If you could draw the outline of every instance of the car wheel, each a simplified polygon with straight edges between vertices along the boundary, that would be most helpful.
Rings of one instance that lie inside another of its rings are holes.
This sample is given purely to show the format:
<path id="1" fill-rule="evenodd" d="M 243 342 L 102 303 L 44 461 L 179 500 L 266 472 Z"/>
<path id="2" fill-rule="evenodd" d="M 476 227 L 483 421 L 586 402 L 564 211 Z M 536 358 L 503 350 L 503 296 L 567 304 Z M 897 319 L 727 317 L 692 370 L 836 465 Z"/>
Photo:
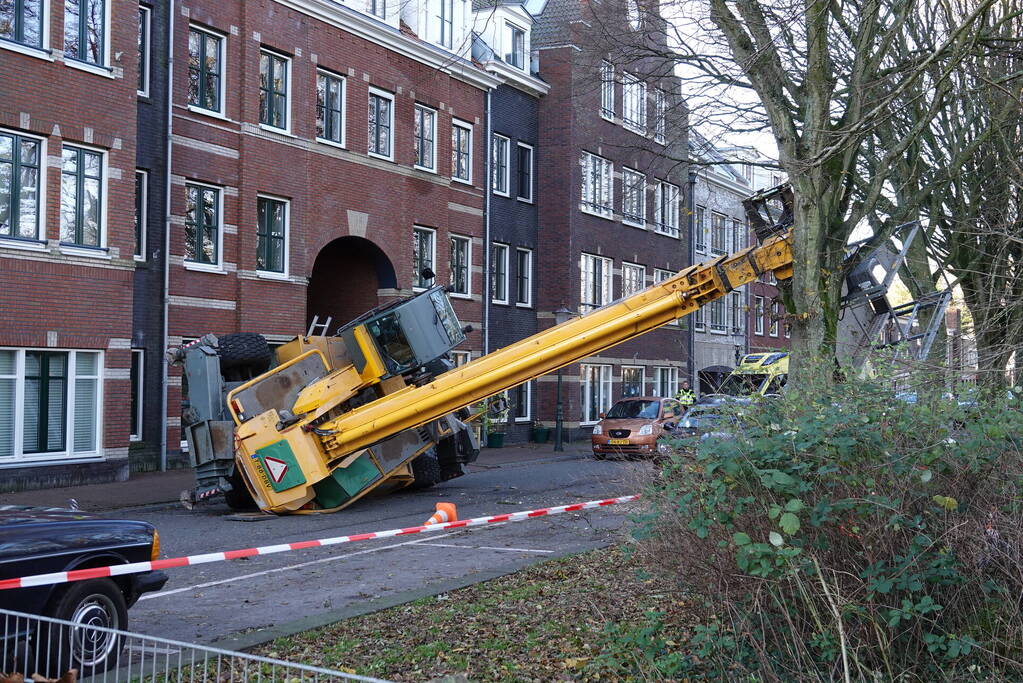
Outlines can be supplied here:
<path id="1" fill-rule="evenodd" d="M 414 483 L 409 487 L 413 490 L 425 489 L 433 486 L 442 481 L 442 474 L 438 458 L 434 449 L 430 449 L 415 458 L 411 462 L 411 469 L 414 479 Z"/>
<path id="2" fill-rule="evenodd" d="M 126 601 L 117 584 L 109 579 L 95 579 L 70 584 L 49 612 L 49 616 L 77 624 L 73 626 L 44 623 L 40 624 L 39 645 L 37 649 L 39 670 L 47 669 L 46 675 L 57 678 L 72 669 L 77 669 L 82 679 L 117 666 L 124 641 L 120 635 L 98 630 L 90 627 L 126 630 L 128 623 Z"/>
<path id="3" fill-rule="evenodd" d="M 224 492 L 225 500 L 229 507 L 235 511 L 250 511 L 257 510 L 258 506 L 248 488 L 243 480 L 237 464 L 236 464 L 229 479 L 232 489 Z"/>

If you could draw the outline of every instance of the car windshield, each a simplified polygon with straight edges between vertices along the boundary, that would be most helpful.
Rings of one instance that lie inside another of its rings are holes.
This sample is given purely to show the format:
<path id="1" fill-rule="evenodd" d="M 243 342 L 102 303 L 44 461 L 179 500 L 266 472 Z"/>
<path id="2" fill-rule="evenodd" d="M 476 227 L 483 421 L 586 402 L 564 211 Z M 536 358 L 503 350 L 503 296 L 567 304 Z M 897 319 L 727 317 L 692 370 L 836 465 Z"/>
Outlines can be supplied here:
<path id="1" fill-rule="evenodd" d="M 757 392 L 768 375 L 759 373 L 757 374 L 732 374 L 723 382 L 718 390 L 718 393 L 725 394 L 732 396 L 747 396 Z"/>
<path id="2" fill-rule="evenodd" d="M 656 419 L 659 417 L 660 405 L 659 401 L 628 400 L 630 401 L 619 401 L 606 413 L 606 418 L 611 419 L 634 419 L 638 418 L 647 419 Z"/>

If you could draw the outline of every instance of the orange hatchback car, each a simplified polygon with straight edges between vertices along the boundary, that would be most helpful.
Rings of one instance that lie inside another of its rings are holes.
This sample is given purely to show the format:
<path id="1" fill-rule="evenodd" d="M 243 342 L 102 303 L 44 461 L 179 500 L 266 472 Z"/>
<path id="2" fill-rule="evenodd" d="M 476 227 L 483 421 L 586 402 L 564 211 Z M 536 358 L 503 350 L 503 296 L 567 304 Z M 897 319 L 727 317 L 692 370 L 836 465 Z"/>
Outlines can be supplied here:
<path id="1" fill-rule="evenodd" d="M 617 401 L 593 429 L 591 441 L 594 458 L 601 459 L 614 455 L 637 456 L 654 455 L 657 451 L 657 441 L 664 431 L 673 427 L 685 412 L 681 402 L 671 398 L 651 397 L 630 397 Z"/>

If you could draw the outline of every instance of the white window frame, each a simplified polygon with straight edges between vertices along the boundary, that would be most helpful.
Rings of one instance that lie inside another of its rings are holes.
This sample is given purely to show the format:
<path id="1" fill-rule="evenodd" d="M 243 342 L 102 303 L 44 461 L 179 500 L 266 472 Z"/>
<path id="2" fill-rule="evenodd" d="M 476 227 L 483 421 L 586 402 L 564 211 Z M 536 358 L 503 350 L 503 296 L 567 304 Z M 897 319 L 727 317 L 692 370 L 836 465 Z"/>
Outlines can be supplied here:
<path id="1" fill-rule="evenodd" d="M 627 72 L 623 72 L 622 80 L 623 98 L 622 124 L 626 129 L 637 133 L 645 136 L 647 119 L 646 84 L 638 77 Z"/>
<path id="2" fill-rule="evenodd" d="M 622 224 L 646 229 L 646 176 L 638 171 L 622 166 Z M 639 180 L 638 184 L 639 200 L 638 214 L 643 218 L 636 220 L 627 215 L 626 208 L 630 200 L 630 190 L 635 189 L 637 179 Z"/>
<path id="3" fill-rule="evenodd" d="M 458 367 L 471 361 L 471 351 L 467 350 L 450 350 L 451 359 L 455 366 Z"/>
<path id="4" fill-rule="evenodd" d="M 508 66 L 528 72 L 530 66 L 529 61 L 529 54 L 530 48 L 527 39 L 529 35 L 528 30 L 514 23 L 506 21 L 503 38 L 505 43 L 504 56 L 504 61 Z M 522 33 L 522 42 L 521 65 L 516 66 L 510 58 L 514 56 L 514 43 L 513 38 L 515 30 Z"/>
<path id="5" fill-rule="evenodd" d="M 667 92 L 661 88 L 654 88 L 655 99 L 654 97 L 655 108 L 654 137 L 655 142 L 664 145 L 666 141 Z"/>
<path id="6" fill-rule="evenodd" d="M 640 392 L 636 396 L 645 396 L 645 366 L 639 365 L 621 365 L 620 394 L 623 398 L 627 397 L 624 390 L 625 384 L 625 370 L 638 370 L 640 375 Z"/>
<path id="7" fill-rule="evenodd" d="M 188 102 L 187 89 L 188 75 L 187 62 L 188 54 L 186 42 L 185 65 L 186 87 L 185 101 L 189 110 L 198 113 L 223 119 L 227 119 L 226 90 L 228 69 L 227 60 L 227 35 L 200 25 L 189 24 L 188 28 L 189 32 L 194 31 L 206 34 L 219 39 L 219 50 L 218 61 L 221 67 L 219 82 L 220 86 L 218 96 L 219 109 L 210 109 Z"/>
<path id="8" fill-rule="evenodd" d="M 52 0 L 42 0 L 41 9 L 42 16 L 40 42 L 39 47 L 22 44 L 12 40 L 0 39 L 0 49 L 3 49 L 23 54 L 50 62 L 55 61 L 50 48 L 51 6 Z M 61 44 L 64 39 L 61 35 Z"/>
<path id="9" fill-rule="evenodd" d="M 674 398 L 679 389 L 679 369 L 675 366 L 654 366 L 654 395 L 663 398 Z M 667 389 L 667 393 L 661 393 L 663 389 Z"/>
<path id="10" fill-rule="evenodd" d="M 600 66 L 599 75 L 601 86 L 600 95 L 601 93 L 599 110 L 600 116 L 606 120 L 614 122 L 615 116 L 615 75 L 614 65 L 610 62 L 606 60 L 602 60 Z"/>
<path id="11" fill-rule="evenodd" d="M 691 314 L 693 318 L 693 329 L 697 332 L 706 332 L 705 308 L 701 305 Z"/>
<path id="12" fill-rule="evenodd" d="M 414 270 L 412 274 L 413 291 L 417 292 L 424 291 L 435 284 L 437 279 L 437 230 L 426 226 L 418 225 L 413 225 L 413 238 L 417 232 L 424 232 L 430 234 L 431 260 L 432 265 L 431 269 L 434 273 L 433 281 L 430 285 L 424 286 L 415 283 L 419 282 L 420 274 Z M 413 268 L 418 264 L 413 263 Z"/>
<path id="13" fill-rule="evenodd" d="M 429 32 L 433 43 L 447 50 L 451 50 L 454 44 L 453 35 L 456 24 L 454 19 L 455 5 L 454 0 L 433 0 L 426 5 L 433 11 L 428 10 L 427 18 L 430 25 Z"/>
<path id="14" fill-rule="evenodd" d="M 516 307 L 525 308 L 531 308 L 533 304 L 532 299 L 533 275 L 533 250 L 528 248 L 516 247 L 516 276 L 515 280 L 516 292 L 515 303 Z M 523 276 L 521 272 L 522 260 L 520 255 L 526 255 L 526 265 L 527 265 L 525 278 L 526 282 L 526 301 L 519 301 L 519 282 Z"/>
<path id="15" fill-rule="evenodd" d="M 492 170 L 492 187 L 494 194 L 505 197 L 510 197 L 510 178 L 511 170 L 510 155 L 511 143 L 510 138 L 500 134 L 494 133 L 492 137 L 492 158 L 491 162 Z M 497 174 L 499 165 L 500 156 L 503 156 L 504 178 L 504 182 L 503 187 L 499 186 Z"/>
<path id="16" fill-rule="evenodd" d="M 580 257 L 580 313 L 584 314 L 608 304 L 614 300 L 613 293 L 613 259 L 611 258 L 583 252 Z M 599 286 L 599 293 L 601 301 L 589 301 L 590 290 L 597 288 L 598 284 L 595 280 L 595 266 L 598 262 L 602 265 Z M 587 268 L 587 263 L 590 263 L 591 267 Z"/>
<path id="17" fill-rule="evenodd" d="M 88 349 L 63 349 L 32 347 L 0 347 L 0 351 L 15 351 L 15 375 L 3 375 L 4 379 L 15 379 L 13 455 L 0 458 L 0 466 L 21 466 L 27 463 L 40 462 L 56 462 L 96 460 L 103 457 L 102 443 L 104 432 L 105 355 L 102 350 Z M 65 449 L 61 452 L 24 454 L 25 353 L 34 351 L 45 352 L 67 352 L 65 409 L 66 413 L 64 425 Z M 78 379 L 94 379 L 96 383 L 96 401 L 94 405 L 96 426 L 92 450 L 77 451 L 74 446 L 75 393 Z M 77 372 L 77 356 L 81 353 L 97 354 L 97 375 L 79 376 Z"/>
<path id="18" fill-rule="evenodd" d="M 709 328 L 711 334 L 723 335 L 728 334 L 728 309 L 724 298 L 719 298 L 712 301 L 707 305 L 710 310 L 710 323 Z M 716 317 L 720 322 L 715 322 Z"/>
<path id="19" fill-rule="evenodd" d="M 388 124 L 389 126 L 388 153 L 385 155 L 370 149 L 370 140 L 367 141 L 367 154 L 371 157 L 382 159 L 394 162 L 395 146 L 395 97 L 393 93 L 377 88 L 371 86 L 368 90 L 367 99 L 367 106 L 369 107 L 370 97 L 375 96 L 391 101 L 388 108 L 389 118 Z M 367 126 L 368 124 L 368 108 L 367 110 Z"/>
<path id="20" fill-rule="evenodd" d="M 728 253 L 729 244 L 728 225 L 728 218 L 725 214 L 715 211 L 711 211 L 710 236 L 710 253 L 716 256 Z"/>
<path id="21" fill-rule="evenodd" d="M 679 226 L 679 206 L 681 194 L 678 186 L 663 180 L 658 180 L 655 189 L 655 216 L 654 229 L 660 234 L 679 239 L 681 234 Z M 664 196 L 667 191 L 669 197 L 666 216 L 664 211 L 665 205 Z"/>
<path id="22" fill-rule="evenodd" d="M 456 167 L 452 162 L 451 177 L 452 181 L 472 185 L 473 183 L 473 165 L 474 161 L 473 146 L 473 124 L 458 119 L 452 118 L 451 124 L 452 128 L 452 143 L 454 140 L 454 132 L 455 128 L 460 128 L 468 133 L 468 153 L 467 170 L 468 176 L 464 178 L 455 175 Z M 454 155 L 454 149 L 452 149 L 452 155 Z"/>
<path id="23" fill-rule="evenodd" d="M 139 11 L 145 14 L 144 26 L 145 36 L 145 41 L 143 46 L 144 62 L 139 64 L 138 68 L 142 75 L 143 87 L 137 90 L 137 95 L 144 97 L 149 97 L 151 74 L 151 64 L 152 60 L 151 53 L 152 39 L 151 41 L 152 13 L 152 8 L 146 5 L 139 4 Z"/>
<path id="24" fill-rule="evenodd" d="M 607 412 L 611 408 L 612 378 L 612 364 L 601 364 L 585 363 L 580 365 L 580 387 L 582 401 L 580 419 L 580 425 L 594 425 L 600 420 L 599 414 Z M 594 388 L 588 379 L 588 371 L 591 367 L 600 375 L 597 379 L 599 392 L 598 399 L 597 414 L 589 417 L 585 412 L 589 407 Z"/>
<path id="25" fill-rule="evenodd" d="M 104 7 L 104 52 L 101 64 L 94 64 L 67 56 L 61 47 L 61 54 L 65 64 L 70 67 L 104 76 L 108 78 L 114 78 L 113 70 L 111 64 L 112 23 L 112 0 L 102 0 Z M 62 16 L 66 17 L 66 4 L 62 3 Z M 64 36 L 63 31 L 59 37 L 62 45 Z M 49 12 L 49 7 L 44 8 Z"/>
<path id="26" fill-rule="evenodd" d="M 637 0 L 625 0 L 627 20 L 630 27 L 634 30 L 642 29 L 643 23 L 639 5 Z"/>
<path id="27" fill-rule="evenodd" d="M 509 263 L 510 245 L 498 242 L 491 242 L 491 272 L 489 280 L 491 303 L 506 305 L 510 303 L 509 270 Z M 498 260 L 496 255 L 499 251 L 502 255 L 501 260 L 503 263 L 503 280 L 504 298 L 498 299 L 494 293 L 495 285 L 498 281 L 497 276 L 498 271 L 496 267 Z"/>
<path id="28" fill-rule="evenodd" d="M 768 336 L 775 338 L 779 338 L 780 319 L 777 317 L 780 313 L 780 303 L 773 300 L 770 310 L 771 317 L 768 330 Z"/>
<path id="29" fill-rule="evenodd" d="M 614 165 L 612 161 L 601 156 L 583 150 L 580 160 L 582 179 L 580 201 L 580 210 L 585 213 L 610 220 L 614 220 Z M 596 186 L 593 182 L 594 172 L 600 176 L 600 187 Z"/>
<path id="30" fill-rule="evenodd" d="M 706 223 L 706 218 L 707 212 L 705 207 L 697 205 L 695 209 L 694 224 L 694 248 L 696 253 L 703 254 L 708 253 L 709 246 L 707 238 Z"/>
<path id="31" fill-rule="evenodd" d="M 146 256 L 148 219 L 147 221 L 149 176 L 149 172 L 143 169 L 136 168 L 135 173 L 136 177 L 142 176 L 141 191 L 141 211 L 139 217 L 139 230 L 140 238 L 135 248 L 139 253 L 133 254 L 134 261 L 143 262 L 147 260 Z"/>
<path id="32" fill-rule="evenodd" d="M 437 138 L 438 124 L 438 113 L 436 109 L 419 103 L 415 103 L 414 108 L 414 118 L 417 114 L 419 110 L 432 113 L 432 150 L 431 155 L 433 162 L 433 166 L 425 166 L 414 161 L 414 168 L 432 173 L 437 173 L 438 167 L 437 159 L 438 145 Z M 413 123 L 413 138 L 416 146 L 418 146 L 418 141 L 415 136 L 415 117 Z M 414 157 L 417 149 L 414 149 Z"/>
<path id="33" fill-rule="evenodd" d="M 744 333 L 745 329 L 744 314 L 743 291 L 732 291 L 729 296 L 730 300 L 730 308 L 731 320 L 730 327 L 732 335 L 740 335 Z"/>
<path id="34" fill-rule="evenodd" d="M 65 140 L 61 147 L 61 160 L 63 156 L 63 149 L 67 147 L 77 148 L 100 154 L 101 158 L 101 176 L 100 189 L 101 197 L 99 222 L 99 242 L 97 246 L 81 245 L 61 242 L 59 248 L 62 253 L 103 258 L 107 258 L 108 236 L 109 186 L 109 154 L 107 150 L 90 145 Z M 62 176 L 58 180 L 58 186 L 62 195 L 63 185 L 62 181 L 63 163 L 59 167 Z M 46 228 L 45 223 L 41 223 L 39 235 L 45 240 Z M 61 216 L 58 208 L 57 223 L 59 238 Z M 47 200 L 41 195 L 39 200 L 41 205 Z M 41 165 L 40 172 L 44 171 Z M 42 221 L 42 210 L 40 214 Z"/>
<path id="35" fill-rule="evenodd" d="M 758 295 L 754 295 L 754 335 L 763 336 L 765 332 L 764 318 L 766 310 L 765 303 L 765 297 Z"/>
<path id="36" fill-rule="evenodd" d="M 131 433 L 129 437 L 129 441 L 136 442 L 143 440 L 144 421 L 144 399 L 145 377 L 145 349 L 133 348 L 131 352 L 132 365 L 138 357 L 138 371 L 135 389 L 138 399 L 133 418 L 137 421 L 139 429 L 138 433 Z M 130 368 L 129 370 L 129 380 L 130 378 Z"/>
<path id="37" fill-rule="evenodd" d="M 454 298 L 472 299 L 472 238 L 467 236 L 450 233 L 449 237 L 451 241 L 459 241 L 466 245 L 466 292 L 451 291 L 450 296 Z M 450 271 L 450 255 L 449 257 L 449 273 Z"/>
<path id="38" fill-rule="evenodd" d="M 47 230 L 47 176 L 49 175 L 48 138 L 38 136 L 11 129 L 0 128 L 0 133 L 31 139 L 38 143 L 39 164 L 38 171 L 37 221 L 35 238 L 30 239 L 13 236 L 0 236 L 0 245 L 7 247 L 17 247 L 29 249 L 45 249 Z M 58 226 L 60 219 L 58 206 Z M 58 190 L 61 184 L 58 179 Z M 57 168 L 63 168 L 61 163 Z"/>
<path id="39" fill-rule="evenodd" d="M 666 269 L 654 268 L 653 273 L 653 283 L 656 284 L 662 282 L 678 274 L 674 271 Z M 671 325 L 679 325 L 679 319 L 676 319 L 666 324 Z"/>
<path id="40" fill-rule="evenodd" d="M 258 232 L 258 199 L 264 199 L 279 202 L 284 204 L 284 227 L 283 272 L 256 270 L 257 276 L 261 278 L 285 280 L 289 279 L 290 266 L 290 251 L 291 241 L 290 236 L 291 206 L 291 201 L 286 198 L 265 193 L 257 193 L 257 234 Z"/>
<path id="41" fill-rule="evenodd" d="M 519 166 L 520 154 L 516 154 L 516 176 L 517 200 L 530 204 L 534 202 L 534 180 L 535 164 L 534 160 L 535 152 L 533 146 L 522 142 L 517 142 L 517 150 L 524 149 L 528 150 L 529 154 L 529 179 L 528 196 L 523 196 L 521 192 L 521 184 L 518 182 L 521 174 Z"/>
<path id="42" fill-rule="evenodd" d="M 189 260 L 187 255 L 183 255 L 184 267 L 189 270 L 204 272 L 224 273 L 224 259 L 223 248 L 225 219 L 224 214 L 224 205 L 225 187 L 190 179 L 186 179 L 183 186 L 186 192 L 189 185 L 216 190 L 218 206 L 217 212 L 218 222 L 218 230 L 217 261 L 214 265 Z M 182 221 L 180 228 L 184 229 L 184 210 L 181 215 Z"/>
<path id="43" fill-rule="evenodd" d="M 647 286 L 646 281 L 646 265 L 638 264 L 627 262 L 622 262 L 622 297 L 624 298 L 644 290 Z M 626 274 L 628 271 L 638 272 L 639 277 L 638 288 L 634 289 L 629 287 L 629 279 Z"/>
<path id="44" fill-rule="evenodd" d="M 347 100 L 347 77 L 326 69 L 319 68 L 316 70 L 317 86 L 320 76 L 333 79 L 340 81 L 341 116 L 340 127 L 340 141 L 333 140 L 316 135 L 316 141 L 325 144 L 342 148 L 347 148 L 347 117 L 348 113 Z M 313 105 L 314 121 L 315 127 L 315 109 L 316 105 L 314 101 Z"/>
<path id="45" fill-rule="evenodd" d="M 525 405 L 525 416 L 513 416 L 514 423 L 518 424 L 522 424 L 530 422 L 532 418 L 531 401 L 532 403 L 532 381 L 528 381 L 518 386 L 524 387 Z M 516 387 L 514 387 L 506 392 L 506 400 L 508 401 L 510 410 L 510 394 Z"/>

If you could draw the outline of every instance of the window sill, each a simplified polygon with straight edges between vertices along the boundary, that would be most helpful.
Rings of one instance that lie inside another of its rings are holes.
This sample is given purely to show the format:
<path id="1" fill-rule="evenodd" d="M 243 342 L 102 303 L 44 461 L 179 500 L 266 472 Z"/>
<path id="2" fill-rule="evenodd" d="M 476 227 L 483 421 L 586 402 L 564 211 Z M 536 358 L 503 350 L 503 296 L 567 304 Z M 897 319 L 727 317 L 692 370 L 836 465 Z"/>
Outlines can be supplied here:
<path id="1" fill-rule="evenodd" d="M 113 70 L 108 67 L 101 66 L 79 61 L 72 58 L 65 58 L 64 63 L 69 67 L 111 79 L 115 78 Z"/>
<path id="2" fill-rule="evenodd" d="M 372 151 L 368 151 L 367 154 L 369 157 L 387 161 L 394 163 L 394 158 L 393 154 L 389 155 L 383 155 Z"/>
<path id="3" fill-rule="evenodd" d="M 516 197 L 517 201 L 531 205 L 534 204 L 534 200 L 531 198 L 520 197 Z"/>
<path id="4" fill-rule="evenodd" d="M 0 469 L 20 467 L 35 467 L 64 465 L 84 463 L 101 462 L 105 460 L 103 453 L 86 454 L 49 453 L 45 454 L 22 454 L 15 460 L 4 461 L 0 462 Z"/>
<path id="5" fill-rule="evenodd" d="M 532 309 L 533 307 L 532 303 L 522 303 L 516 302 L 515 306 L 518 308 L 525 309 Z"/>
<path id="6" fill-rule="evenodd" d="M 259 128 L 263 130 L 287 137 L 295 138 L 299 137 L 291 133 L 290 129 L 283 128 L 279 128 L 268 124 L 259 123 Z"/>
<path id="7" fill-rule="evenodd" d="M 221 266 L 207 265 L 190 262 L 186 261 L 184 264 L 184 268 L 191 271 L 222 275 L 227 275 L 228 273 Z"/>
<path id="8" fill-rule="evenodd" d="M 465 300 L 472 300 L 471 293 L 450 293 L 450 298 Z"/>
<path id="9" fill-rule="evenodd" d="M 647 227 L 645 223 L 634 222 L 634 221 L 623 219 L 622 222 L 623 225 L 643 230 L 647 230 Z"/>
<path id="10" fill-rule="evenodd" d="M 290 277 L 287 273 L 282 273 L 270 271 L 263 271 L 257 270 L 256 273 L 257 278 L 266 280 L 279 281 L 289 281 Z"/>
<path id="11" fill-rule="evenodd" d="M 187 107 L 188 111 L 210 117 L 234 123 L 227 115 L 219 111 L 207 109 L 190 103 Z"/>
<path id="12" fill-rule="evenodd" d="M 585 214 L 594 216 L 605 220 L 614 221 L 613 211 L 610 215 L 598 212 L 587 208 L 583 206 L 580 206 L 580 211 Z"/>
<path id="13" fill-rule="evenodd" d="M 7 248 L 31 251 L 44 252 L 48 251 L 45 241 L 39 240 L 20 239 L 16 238 L 0 237 L 0 248 Z"/>
<path id="14" fill-rule="evenodd" d="M 646 137 L 646 133 L 645 126 L 641 127 L 639 125 L 629 122 L 623 121 L 622 125 L 624 129 L 634 133 L 641 136 Z"/>
<path id="15" fill-rule="evenodd" d="M 654 228 L 653 232 L 657 234 L 675 239 L 680 239 L 680 231 L 670 232 Z"/>
<path id="16" fill-rule="evenodd" d="M 666 145 L 666 138 L 662 136 L 658 137 L 659 136 L 655 136 L 654 139 L 655 143 L 662 145 Z"/>
<path id="17" fill-rule="evenodd" d="M 317 137 L 316 142 L 333 147 L 341 149 L 347 149 L 343 140 L 340 142 L 328 139 Z"/>
<path id="18" fill-rule="evenodd" d="M 145 263 L 147 260 L 145 256 L 137 255 L 133 255 L 133 261 L 141 263 Z"/>
<path id="19" fill-rule="evenodd" d="M 617 123 L 616 122 L 616 118 L 613 113 L 610 115 L 601 110 L 600 114 L 600 118 L 613 124 Z"/>
<path id="20" fill-rule="evenodd" d="M 471 179 L 465 179 L 453 177 L 451 178 L 452 182 L 456 182 L 462 184 L 472 186 L 472 182 Z"/>
<path id="21" fill-rule="evenodd" d="M 108 260 L 113 259 L 106 248 L 80 246 L 71 244 L 65 244 L 61 243 L 59 247 L 61 254 Z"/>
<path id="22" fill-rule="evenodd" d="M 706 327 L 704 326 L 694 326 L 694 331 L 697 332 L 702 333 L 706 333 Z"/>
<path id="23" fill-rule="evenodd" d="M 514 422 L 517 424 L 525 424 L 531 422 L 531 418 L 527 416 L 527 417 L 514 418 Z"/>
<path id="24" fill-rule="evenodd" d="M 727 330 L 717 330 L 712 328 L 710 331 L 711 334 L 726 336 L 728 335 L 728 334 Z"/>
<path id="25" fill-rule="evenodd" d="M 416 170 L 436 175 L 438 172 L 436 168 L 431 168 L 418 165 L 414 165 L 413 167 L 415 171 Z"/>
<path id="26" fill-rule="evenodd" d="M 510 198 L 510 192 L 506 191 L 505 192 L 499 191 L 495 189 L 493 192 L 494 195 L 506 198 Z"/>
<path id="27" fill-rule="evenodd" d="M 509 301 L 507 300 L 502 300 L 492 299 L 490 304 L 501 305 L 505 306 L 509 305 Z"/>
<path id="28" fill-rule="evenodd" d="M 51 62 L 55 61 L 51 50 L 43 48 L 39 48 L 22 44 L 4 39 L 0 39 L 0 49 L 4 49 L 22 54 L 46 61 Z"/>

